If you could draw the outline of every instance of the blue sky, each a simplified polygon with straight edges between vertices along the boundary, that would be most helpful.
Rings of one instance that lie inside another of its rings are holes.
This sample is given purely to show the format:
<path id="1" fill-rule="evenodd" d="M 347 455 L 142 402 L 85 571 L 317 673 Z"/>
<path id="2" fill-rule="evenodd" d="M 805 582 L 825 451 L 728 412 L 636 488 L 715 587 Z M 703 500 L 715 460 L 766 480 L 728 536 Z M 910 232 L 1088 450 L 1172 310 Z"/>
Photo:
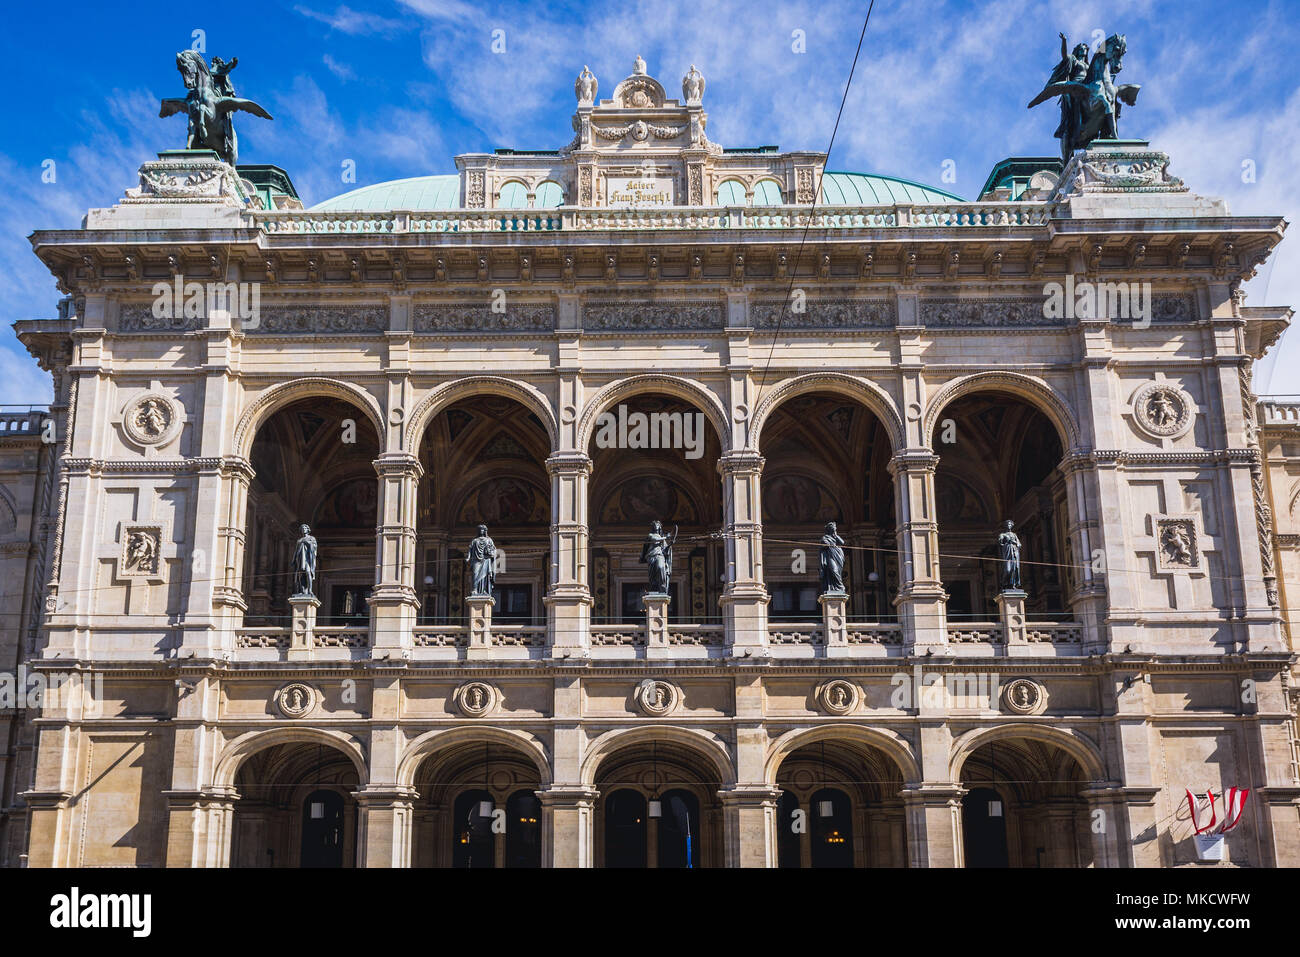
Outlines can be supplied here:
<path id="1" fill-rule="evenodd" d="M 506 4 L 452 0 L 268 0 L 160 8 L 145 16 L 138 4 L 66 2 L 11 6 L 0 42 L 0 80 L 18 105 L 0 113 L 0 302 L 0 403 L 47 402 L 51 385 L 8 328 L 12 320 L 53 315 L 59 293 L 26 239 L 34 228 L 76 227 L 87 208 L 111 205 L 158 150 L 183 146 L 184 120 L 157 116 L 159 98 L 184 93 L 173 59 L 202 29 L 208 55 L 237 56 L 236 89 L 271 110 L 274 123 L 239 114 L 241 161 L 285 167 L 308 205 L 355 187 L 341 180 L 345 160 L 355 161 L 357 185 L 416 175 L 454 172 L 453 155 L 502 147 L 557 149 L 572 138 L 573 77 L 587 63 L 607 96 L 640 53 L 671 92 L 692 62 L 706 75 L 710 138 L 727 146 L 778 144 L 782 147 L 825 150 L 867 4 L 836 0 Z M 1060 30 L 1074 43 L 1103 31 L 1127 34 L 1124 79 L 1143 84 L 1138 106 L 1125 110 L 1122 135 L 1147 139 L 1173 156 L 1171 170 L 1199 193 L 1226 197 L 1234 213 L 1281 214 L 1294 221 L 1300 208 L 1300 72 L 1293 66 L 1300 39 L 1300 2 L 1123 2 L 877 0 L 830 167 L 903 176 L 974 198 L 993 163 L 1006 156 L 1054 154 L 1055 108 L 1024 109 L 1057 60 Z M 1300 236 L 1292 235 L 1248 287 L 1251 304 L 1300 304 Z M 1257 372 L 1257 391 L 1300 394 L 1300 333 L 1290 331 Z M 955 164 L 956 183 L 941 181 L 947 160 Z M 796 29 L 806 36 L 806 53 L 793 51 Z M 496 30 L 504 31 L 504 52 L 492 51 Z M 1246 160 L 1254 164 L 1255 182 L 1242 181 Z M 42 182 L 52 159 L 55 182 Z"/>

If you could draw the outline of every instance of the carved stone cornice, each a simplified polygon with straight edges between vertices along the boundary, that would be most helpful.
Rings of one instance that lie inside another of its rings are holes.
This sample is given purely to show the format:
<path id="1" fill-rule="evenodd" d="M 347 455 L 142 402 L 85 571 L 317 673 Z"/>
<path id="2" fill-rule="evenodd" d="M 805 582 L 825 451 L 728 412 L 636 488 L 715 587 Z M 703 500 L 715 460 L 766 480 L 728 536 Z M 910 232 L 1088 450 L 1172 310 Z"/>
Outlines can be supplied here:
<path id="1" fill-rule="evenodd" d="M 934 472 L 939 462 L 939 456 L 929 449 L 907 449 L 895 453 L 888 462 L 886 466 L 891 475 L 896 475 L 901 471 L 923 471 Z"/>
<path id="2" fill-rule="evenodd" d="M 593 467 L 591 457 L 584 452 L 570 451 L 552 452 L 544 462 L 548 475 L 580 474 L 591 475 Z"/>

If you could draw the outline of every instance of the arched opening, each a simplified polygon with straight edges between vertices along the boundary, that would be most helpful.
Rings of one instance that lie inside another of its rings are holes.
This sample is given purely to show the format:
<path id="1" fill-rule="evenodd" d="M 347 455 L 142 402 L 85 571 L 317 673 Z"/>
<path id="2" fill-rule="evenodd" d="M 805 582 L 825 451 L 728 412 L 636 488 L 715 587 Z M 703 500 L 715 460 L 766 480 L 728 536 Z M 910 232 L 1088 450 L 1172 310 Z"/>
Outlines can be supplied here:
<path id="1" fill-rule="evenodd" d="M 534 204 L 536 208 L 555 208 L 564 205 L 565 198 L 563 189 L 558 183 L 551 181 L 544 181 L 537 186 L 535 193 L 535 200 Z"/>
<path id="2" fill-rule="evenodd" d="M 515 867 L 535 868 L 541 866 L 541 806 L 535 792 L 542 785 L 536 764 L 521 750 L 495 742 L 462 742 L 431 753 L 420 764 L 415 776 L 415 787 L 420 796 L 415 805 L 413 823 L 412 864 L 419 867 L 490 868 Z"/>
<path id="3" fill-rule="evenodd" d="M 246 625 L 287 625 L 291 617 L 288 599 L 295 589 L 291 558 L 303 524 L 307 524 L 318 543 L 315 595 L 321 602 L 316 624 L 365 626 L 369 616 L 368 600 L 373 583 L 379 485 L 373 464 L 379 453 L 379 440 L 370 418 L 345 400 L 318 396 L 294 401 L 272 414 L 258 427 L 249 456 L 255 475 L 249 487 L 245 539 L 244 595 L 248 605 Z"/>
<path id="4" fill-rule="evenodd" d="M 719 604 L 725 567 L 722 543 L 712 535 L 724 525 L 721 485 L 716 466 L 721 450 L 720 440 L 707 415 L 696 407 L 670 395 L 638 394 L 610 407 L 596 420 L 588 450 L 592 460 L 589 519 L 590 571 L 594 623 L 644 623 L 647 618 L 640 599 L 649 589 L 648 566 L 640 560 L 653 521 L 660 521 L 664 535 L 677 529 L 668 588 L 670 621 L 720 625 Z"/>
<path id="5" fill-rule="evenodd" d="M 783 792 L 778 808 L 778 865 L 785 868 L 903 867 L 907 865 L 905 812 L 899 793 L 903 787 L 902 773 L 893 760 L 882 751 L 857 742 L 829 738 L 801 746 L 782 759 L 776 779 Z"/>
<path id="6" fill-rule="evenodd" d="M 980 392 L 959 397 L 939 412 L 931 442 L 939 458 L 935 479 L 936 512 L 939 529 L 941 578 L 948 596 L 946 613 L 955 626 L 967 622 L 991 622 L 999 617 L 995 599 L 1002 587 L 997 539 L 1008 519 L 1021 543 L 1021 588 L 1027 593 L 1026 610 L 1045 619 L 1068 619 L 1069 569 L 1067 486 L 1059 467 L 1063 456 L 1062 439 L 1049 417 L 1026 401 L 1004 392 Z"/>
<path id="7" fill-rule="evenodd" d="M 544 464 L 551 448 L 547 429 L 534 413 L 514 399 L 493 395 L 481 395 L 455 402 L 432 418 L 422 437 L 419 454 L 425 473 L 418 496 L 417 549 L 417 583 L 421 596 L 421 620 L 425 623 L 463 624 L 467 612 L 465 598 L 469 590 L 465 555 L 479 525 L 486 525 L 497 549 L 493 624 L 544 627 L 551 510 L 549 478 Z"/>
<path id="8" fill-rule="evenodd" d="M 719 206 L 746 206 L 746 189 L 743 182 L 733 179 L 728 179 L 719 184 L 715 193 L 715 204 Z"/>
<path id="9" fill-rule="evenodd" d="M 781 186 L 776 180 L 766 179 L 757 181 L 754 186 L 752 206 L 764 206 L 781 205 L 784 201 Z"/>
<path id="10" fill-rule="evenodd" d="M 717 792 L 722 785 L 716 771 L 700 753 L 680 743 L 669 740 L 633 743 L 606 756 L 597 769 L 596 786 L 601 795 L 597 802 L 597 862 L 604 867 L 694 868 L 723 866 L 722 815 Z"/>
<path id="11" fill-rule="evenodd" d="M 503 184 L 500 190 L 497 204 L 498 208 L 511 209 L 525 208 L 528 206 L 526 186 L 522 182 L 512 181 Z"/>
<path id="12" fill-rule="evenodd" d="M 235 775 L 235 786 L 239 799 L 234 804 L 232 823 L 231 865 L 235 867 L 300 867 L 327 868 L 355 866 L 358 811 L 353 795 L 360 785 L 356 767 L 346 753 L 323 743 L 295 742 L 268 746 L 245 758 Z"/>
<path id="13" fill-rule="evenodd" d="M 1015 738 L 992 741 L 973 750 L 963 763 L 959 780 L 967 792 L 962 801 L 964 858 L 965 867 L 1087 867 L 1093 863 L 1089 808 L 1081 792 L 1088 785 L 1086 773 L 1077 760 L 1062 748 L 1039 740 Z"/>
<path id="14" fill-rule="evenodd" d="M 763 425 L 759 443 L 765 460 L 761 488 L 765 576 L 770 599 L 768 614 L 771 621 L 821 620 L 819 543 L 828 522 L 836 522 L 836 533 L 846 542 L 843 583 L 850 596 L 847 608 L 851 619 L 882 621 L 893 617 L 892 597 L 898 587 L 893 479 L 887 468 L 892 451 L 889 433 L 879 418 L 865 405 L 835 393 L 813 392 L 786 399 L 770 413 Z"/>

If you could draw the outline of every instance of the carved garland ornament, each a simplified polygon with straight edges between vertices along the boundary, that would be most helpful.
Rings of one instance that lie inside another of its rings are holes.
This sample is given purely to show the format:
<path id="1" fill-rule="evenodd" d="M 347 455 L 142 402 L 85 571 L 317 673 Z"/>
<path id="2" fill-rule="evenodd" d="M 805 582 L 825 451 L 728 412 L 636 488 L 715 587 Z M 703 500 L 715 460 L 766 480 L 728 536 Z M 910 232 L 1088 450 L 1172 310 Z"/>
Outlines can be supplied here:
<path id="1" fill-rule="evenodd" d="M 1155 381 L 1142 386 L 1134 395 L 1132 402 L 1133 421 L 1141 431 L 1154 438 L 1177 438 L 1187 433 L 1191 428 L 1194 420 L 1195 406 L 1190 396 L 1182 389 L 1166 381 Z"/>
<path id="2" fill-rule="evenodd" d="M 680 693 L 674 685 L 661 680 L 647 679 L 639 684 L 635 694 L 636 703 L 643 714 L 654 717 L 662 717 L 672 712 L 679 705 Z"/>

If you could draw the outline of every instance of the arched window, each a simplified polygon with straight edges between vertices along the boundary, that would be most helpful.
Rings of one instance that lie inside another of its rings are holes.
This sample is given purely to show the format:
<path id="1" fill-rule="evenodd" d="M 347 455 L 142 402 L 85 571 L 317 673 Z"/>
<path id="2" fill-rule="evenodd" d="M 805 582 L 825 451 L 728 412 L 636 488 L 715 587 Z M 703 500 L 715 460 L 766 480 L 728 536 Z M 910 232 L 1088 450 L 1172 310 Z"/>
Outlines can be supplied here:
<path id="1" fill-rule="evenodd" d="M 310 793 L 304 801 L 301 840 L 301 866 L 305 868 L 342 868 L 343 862 L 344 800 L 337 791 L 320 789 Z"/>
<path id="2" fill-rule="evenodd" d="M 778 867 L 783 868 L 791 868 L 796 869 L 802 867 L 800 831 L 796 830 L 797 816 L 799 809 L 799 798 L 790 791 L 784 791 L 781 797 L 778 809 Z"/>
<path id="3" fill-rule="evenodd" d="M 742 206 L 746 204 L 746 192 L 744 184 L 737 180 L 729 179 L 719 185 L 716 194 L 716 206 Z"/>
<path id="4" fill-rule="evenodd" d="M 647 843 L 646 800 L 639 792 L 629 789 L 622 789 L 612 793 L 605 803 L 605 867 L 643 868 L 647 866 Z"/>
<path id="5" fill-rule="evenodd" d="M 847 795 L 838 789 L 824 788 L 813 794 L 811 805 L 811 840 L 812 867 L 817 868 L 852 868 L 854 861 L 851 803 Z"/>
<path id="6" fill-rule="evenodd" d="M 498 204 L 498 208 L 514 209 L 527 207 L 527 191 L 524 185 L 518 182 L 509 182 L 502 185 Z"/>
<path id="7" fill-rule="evenodd" d="M 678 789 L 666 792 L 661 798 L 661 817 L 658 823 L 658 843 L 657 866 L 661 868 L 697 868 L 699 863 L 700 829 L 699 801 L 690 791 Z"/>
<path id="8" fill-rule="evenodd" d="M 506 816 L 506 866 L 518 868 L 539 868 L 541 864 L 541 802 L 532 791 L 521 790 L 512 794 L 507 801 Z"/>
<path id="9" fill-rule="evenodd" d="M 764 179 L 755 184 L 752 205 L 757 206 L 780 205 L 784 202 L 780 185 L 776 180 Z"/>
<path id="10" fill-rule="evenodd" d="M 481 815 L 483 801 L 492 804 L 493 797 L 487 790 L 468 790 L 458 795 L 455 802 L 452 822 L 453 838 L 453 868 L 495 868 L 495 853 L 492 828 L 493 819 L 491 815 Z"/>
<path id="11" fill-rule="evenodd" d="M 564 205 L 564 192 L 560 185 L 551 181 L 547 181 L 538 185 L 535 192 L 535 208 L 554 208 Z"/>

